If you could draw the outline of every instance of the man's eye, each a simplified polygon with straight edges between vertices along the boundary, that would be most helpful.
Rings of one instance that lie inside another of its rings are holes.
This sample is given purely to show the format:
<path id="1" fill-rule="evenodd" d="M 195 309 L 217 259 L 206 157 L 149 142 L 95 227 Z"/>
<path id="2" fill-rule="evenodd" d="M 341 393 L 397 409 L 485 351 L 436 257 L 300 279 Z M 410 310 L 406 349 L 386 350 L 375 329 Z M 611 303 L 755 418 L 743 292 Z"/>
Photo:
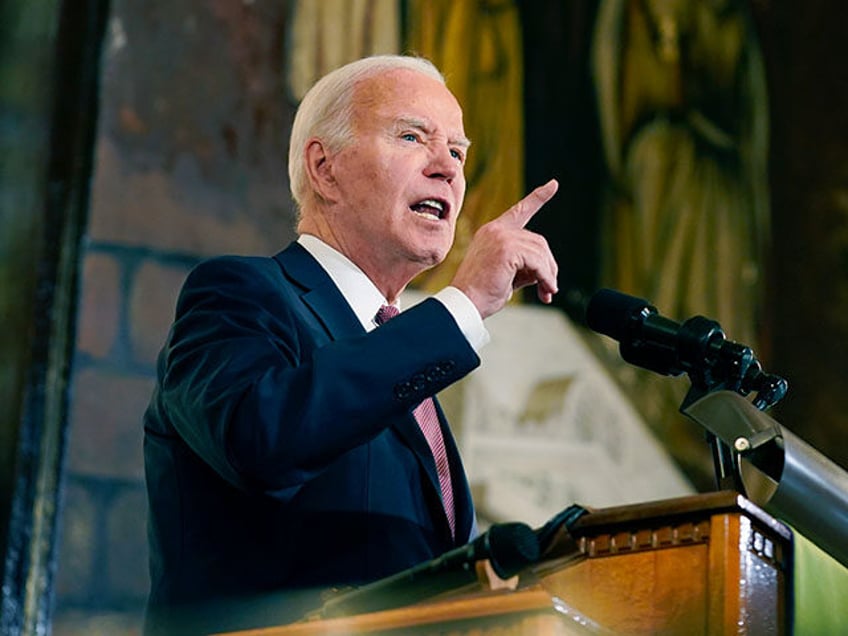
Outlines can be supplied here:
<path id="1" fill-rule="evenodd" d="M 404 133 L 401 137 L 403 140 L 412 142 L 416 142 L 418 141 L 418 137 L 413 133 Z"/>
<path id="2" fill-rule="evenodd" d="M 452 149 L 450 152 L 452 157 L 458 161 L 463 163 L 464 159 L 463 153 L 457 150 Z"/>

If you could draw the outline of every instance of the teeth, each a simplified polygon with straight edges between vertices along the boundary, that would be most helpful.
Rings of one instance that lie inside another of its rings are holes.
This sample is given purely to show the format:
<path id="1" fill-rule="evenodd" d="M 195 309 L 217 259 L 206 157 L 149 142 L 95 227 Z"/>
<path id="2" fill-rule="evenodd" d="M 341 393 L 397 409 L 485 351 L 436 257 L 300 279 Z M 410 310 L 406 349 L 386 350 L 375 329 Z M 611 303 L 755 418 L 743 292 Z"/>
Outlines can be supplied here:
<path id="1" fill-rule="evenodd" d="M 442 202 L 435 200 L 431 199 L 427 199 L 422 201 L 417 205 L 432 207 L 437 209 L 441 212 L 445 211 L 444 210 L 444 206 Z"/>
<path id="2" fill-rule="evenodd" d="M 425 199 L 411 206 L 411 209 L 418 215 L 434 220 L 440 220 L 443 218 L 445 211 L 445 204 L 441 201 L 433 199 Z"/>

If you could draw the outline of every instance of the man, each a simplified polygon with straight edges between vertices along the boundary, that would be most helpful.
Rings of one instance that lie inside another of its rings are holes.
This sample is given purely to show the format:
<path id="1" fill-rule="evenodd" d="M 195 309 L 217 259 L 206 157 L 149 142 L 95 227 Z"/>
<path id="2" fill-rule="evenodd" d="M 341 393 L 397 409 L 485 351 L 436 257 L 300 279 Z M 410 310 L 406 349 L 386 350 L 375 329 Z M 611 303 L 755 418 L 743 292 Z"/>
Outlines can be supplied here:
<path id="1" fill-rule="evenodd" d="M 541 300 L 548 302 L 556 291 L 556 264 L 544 239 L 523 227 L 558 188 L 553 180 L 477 232 L 451 286 L 378 327 L 380 307 L 394 304 L 412 277 L 446 258 L 465 193 L 463 166 L 470 142 L 464 136 L 461 108 L 432 64 L 417 58 L 388 56 L 362 59 L 325 76 L 304 98 L 293 125 L 289 167 L 292 190 L 300 211 L 299 240 L 272 258 L 223 257 L 205 262 L 191 272 L 180 295 L 174 323 L 159 360 L 158 384 L 145 418 L 145 462 L 150 504 L 151 586 L 150 606 L 154 625 L 179 605 L 286 589 L 323 588 L 378 579 L 434 557 L 469 540 L 475 532 L 474 511 L 461 462 L 447 423 L 431 397 L 478 366 L 476 350 L 488 337 L 481 320 L 504 307 L 514 289 L 535 283 Z"/>

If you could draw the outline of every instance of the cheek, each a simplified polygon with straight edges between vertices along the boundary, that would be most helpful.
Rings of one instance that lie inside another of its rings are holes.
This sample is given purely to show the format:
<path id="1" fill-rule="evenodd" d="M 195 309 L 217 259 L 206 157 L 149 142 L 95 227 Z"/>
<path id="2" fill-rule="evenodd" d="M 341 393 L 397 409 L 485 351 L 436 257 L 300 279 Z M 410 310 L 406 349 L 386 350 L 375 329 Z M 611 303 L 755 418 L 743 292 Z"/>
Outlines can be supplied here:
<path id="1" fill-rule="evenodd" d="M 461 212 L 464 201 L 464 197 L 466 192 L 466 185 L 463 179 L 461 184 L 457 185 L 455 189 L 456 195 L 457 213 Z"/>
<path id="2" fill-rule="evenodd" d="M 362 192 L 374 189 L 374 184 L 386 181 L 386 174 L 391 165 L 385 158 L 378 153 L 362 148 L 352 148 L 347 151 L 343 165 L 343 178 L 350 187 Z"/>

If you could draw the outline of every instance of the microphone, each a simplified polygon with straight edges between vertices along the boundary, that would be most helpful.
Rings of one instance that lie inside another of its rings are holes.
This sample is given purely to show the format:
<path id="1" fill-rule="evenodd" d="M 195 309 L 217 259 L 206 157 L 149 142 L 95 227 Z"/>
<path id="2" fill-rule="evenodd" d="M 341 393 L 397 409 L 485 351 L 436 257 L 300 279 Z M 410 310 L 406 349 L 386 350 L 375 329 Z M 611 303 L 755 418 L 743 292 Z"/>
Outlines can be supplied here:
<path id="1" fill-rule="evenodd" d="M 647 301 L 612 289 L 601 289 L 592 296 L 587 307 L 586 322 L 592 330 L 608 336 L 619 342 L 621 355 L 629 363 L 666 375 L 676 376 L 701 363 L 705 354 L 711 351 L 725 339 L 718 323 L 699 316 L 693 319 L 698 322 L 699 329 L 697 334 L 693 333 L 692 324 L 685 326 L 658 314 L 658 310 Z"/>
<path id="2" fill-rule="evenodd" d="M 701 316 L 694 316 L 681 324 L 660 315 L 655 307 L 645 300 L 610 289 L 601 289 L 593 295 L 587 306 L 586 323 L 593 330 L 617 340 L 622 358 L 630 363 L 664 375 L 676 376 L 686 372 L 701 389 L 727 388 L 745 395 L 755 390 L 760 392 L 756 404 L 761 408 L 780 400 L 789 388 L 786 381 L 780 377 L 764 373 L 760 364 L 749 347 L 727 340 L 719 323 Z"/>
<path id="3" fill-rule="evenodd" d="M 476 562 L 487 558 L 498 577 L 507 579 L 539 559 L 539 544 L 535 532 L 526 524 L 514 522 L 494 525 L 487 531 L 465 545 L 447 552 L 436 558 L 326 601 L 319 614 L 325 618 L 383 610 L 408 605 L 477 581 Z"/>

